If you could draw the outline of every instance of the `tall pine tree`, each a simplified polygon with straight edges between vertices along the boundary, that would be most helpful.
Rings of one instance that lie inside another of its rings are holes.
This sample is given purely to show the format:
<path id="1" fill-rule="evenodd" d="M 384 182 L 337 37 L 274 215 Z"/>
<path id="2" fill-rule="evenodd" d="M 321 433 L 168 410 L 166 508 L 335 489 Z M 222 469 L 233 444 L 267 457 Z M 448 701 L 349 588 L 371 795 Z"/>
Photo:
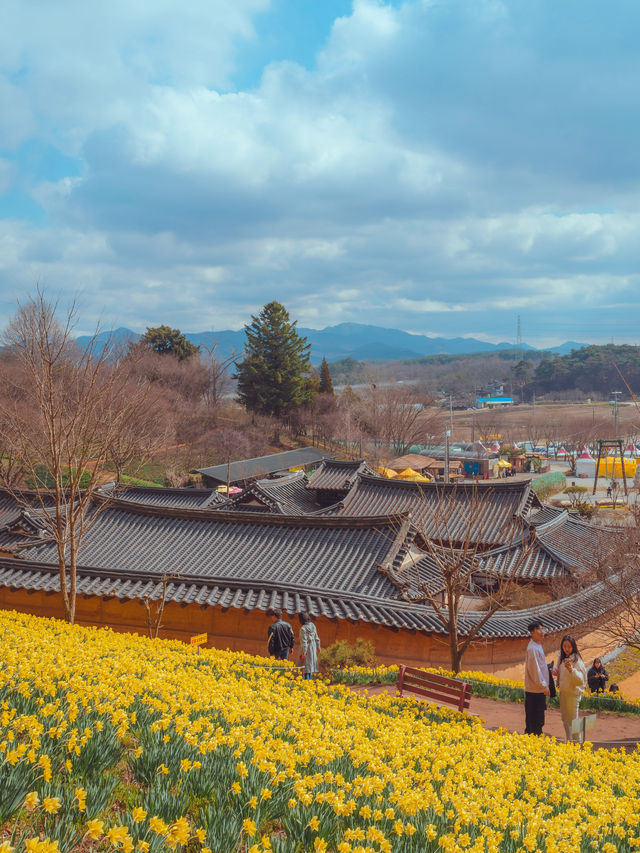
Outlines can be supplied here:
<path id="1" fill-rule="evenodd" d="M 332 379 L 329 367 L 325 357 L 323 357 L 320 369 L 320 379 L 319 392 L 322 394 L 328 394 L 332 395 L 334 392 L 333 390 Z"/>
<path id="2" fill-rule="evenodd" d="M 291 322 L 288 312 L 280 303 L 273 301 L 264 306 L 258 317 L 252 316 L 252 322 L 245 326 L 246 341 L 244 359 L 236 364 L 238 398 L 248 411 L 269 415 L 280 419 L 309 402 L 311 395 L 309 381 L 310 364 L 309 359 L 310 344 L 296 332 L 296 322 Z"/>

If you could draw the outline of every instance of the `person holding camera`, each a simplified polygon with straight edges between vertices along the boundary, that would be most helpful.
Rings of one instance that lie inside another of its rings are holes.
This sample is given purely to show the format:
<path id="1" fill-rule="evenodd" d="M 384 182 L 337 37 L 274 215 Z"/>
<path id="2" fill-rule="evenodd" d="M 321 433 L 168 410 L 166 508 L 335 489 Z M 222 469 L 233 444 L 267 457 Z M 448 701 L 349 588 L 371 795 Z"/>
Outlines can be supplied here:
<path id="1" fill-rule="evenodd" d="M 571 728 L 574 721 L 578 719 L 579 703 L 587 684 L 587 671 L 574 638 L 570 635 L 566 635 L 562 638 L 560 650 L 553 673 L 558 682 L 560 709 L 567 741 L 574 740 L 579 740 L 579 736 L 572 734 Z"/>

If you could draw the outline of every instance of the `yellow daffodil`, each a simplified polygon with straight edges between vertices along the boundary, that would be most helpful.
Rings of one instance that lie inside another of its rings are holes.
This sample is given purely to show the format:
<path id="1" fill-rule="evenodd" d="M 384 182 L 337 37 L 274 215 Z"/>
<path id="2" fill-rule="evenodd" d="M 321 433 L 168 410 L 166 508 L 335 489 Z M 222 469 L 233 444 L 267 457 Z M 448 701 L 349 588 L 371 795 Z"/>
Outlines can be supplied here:
<path id="1" fill-rule="evenodd" d="M 59 810 L 61 806 L 61 800 L 57 797 L 45 797 L 42 803 L 43 808 L 47 813 L 52 814 L 56 814 Z"/>

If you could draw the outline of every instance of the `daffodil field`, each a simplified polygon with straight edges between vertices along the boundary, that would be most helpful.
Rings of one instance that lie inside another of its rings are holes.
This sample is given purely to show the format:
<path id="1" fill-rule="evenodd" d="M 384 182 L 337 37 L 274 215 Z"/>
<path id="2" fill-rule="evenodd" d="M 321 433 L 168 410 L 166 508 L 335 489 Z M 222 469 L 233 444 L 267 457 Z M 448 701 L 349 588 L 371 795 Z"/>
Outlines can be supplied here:
<path id="1" fill-rule="evenodd" d="M 406 699 L 384 696 L 369 698 L 343 687 L 296 679 L 292 667 L 273 668 L 273 662 L 236 653 L 197 649 L 175 641 L 154 640 L 0 611 L 0 853 L 90 853 L 94 851 L 213 853 L 292 853 L 297 850 L 354 853 L 449 851 L 627 851 L 640 847 L 640 751 L 630 755 L 557 744 L 553 740 L 487 731 L 475 719 Z"/>
<path id="2" fill-rule="evenodd" d="M 461 671 L 457 673 L 440 667 L 423 667 L 425 671 L 462 680 L 472 685 L 474 695 L 523 703 L 525 697 L 524 682 L 502 678 L 480 671 Z M 354 666 L 330 671 L 332 682 L 346 684 L 370 684 L 374 683 L 393 684 L 398 680 L 399 667 L 395 665 L 388 666 Z M 614 694 L 606 693 L 592 693 L 588 689 L 583 695 L 580 706 L 583 710 L 605 711 L 640 714 L 640 700 L 618 692 Z M 559 699 L 548 700 L 549 707 L 559 707 Z"/>

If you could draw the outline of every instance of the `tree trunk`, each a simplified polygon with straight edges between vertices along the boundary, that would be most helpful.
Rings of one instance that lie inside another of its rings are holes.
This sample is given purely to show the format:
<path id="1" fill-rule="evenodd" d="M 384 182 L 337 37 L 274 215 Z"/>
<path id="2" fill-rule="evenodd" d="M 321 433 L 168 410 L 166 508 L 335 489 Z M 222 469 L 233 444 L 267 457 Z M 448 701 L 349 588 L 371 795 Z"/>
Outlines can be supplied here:
<path id="1" fill-rule="evenodd" d="M 453 590 L 449 589 L 447 597 L 448 621 L 448 628 L 450 651 L 451 668 L 454 673 L 458 673 L 460 669 L 462 655 L 459 648 L 458 626 L 457 621 L 458 611 L 456 597 Z"/>
<path id="2" fill-rule="evenodd" d="M 459 650 L 457 626 L 455 625 L 450 626 L 449 635 L 450 655 L 451 669 L 454 673 L 458 673 L 461 668 L 462 655 Z"/>

